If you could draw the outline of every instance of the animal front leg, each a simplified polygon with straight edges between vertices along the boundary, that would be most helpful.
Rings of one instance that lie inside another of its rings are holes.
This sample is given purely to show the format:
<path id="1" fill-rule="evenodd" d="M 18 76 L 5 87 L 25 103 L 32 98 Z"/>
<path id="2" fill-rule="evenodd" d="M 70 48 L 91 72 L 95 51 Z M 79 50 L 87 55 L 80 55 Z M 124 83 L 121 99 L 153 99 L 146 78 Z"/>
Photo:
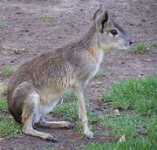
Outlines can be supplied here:
<path id="1" fill-rule="evenodd" d="M 85 103 L 84 100 L 83 91 L 79 89 L 78 90 L 77 88 L 76 93 L 78 99 L 79 111 L 79 116 L 81 120 L 83 125 L 84 133 L 87 137 L 91 139 L 92 137 L 93 139 L 93 134 L 90 130 L 88 126 L 88 120 L 87 116 Z"/>

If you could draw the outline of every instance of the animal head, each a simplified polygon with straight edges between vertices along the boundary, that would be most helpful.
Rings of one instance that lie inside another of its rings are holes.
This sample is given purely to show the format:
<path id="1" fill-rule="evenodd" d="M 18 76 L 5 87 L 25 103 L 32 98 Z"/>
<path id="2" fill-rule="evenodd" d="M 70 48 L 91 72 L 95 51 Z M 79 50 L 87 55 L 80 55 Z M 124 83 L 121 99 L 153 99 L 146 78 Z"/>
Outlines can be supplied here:
<path id="1" fill-rule="evenodd" d="M 132 42 L 129 36 L 117 23 L 113 21 L 109 13 L 103 9 L 102 5 L 100 5 L 100 7 L 96 12 L 94 15 L 93 19 L 95 20 L 96 24 L 97 38 L 98 46 L 102 49 L 107 50 L 105 51 L 112 49 L 127 49 L 131 46 Z"/>

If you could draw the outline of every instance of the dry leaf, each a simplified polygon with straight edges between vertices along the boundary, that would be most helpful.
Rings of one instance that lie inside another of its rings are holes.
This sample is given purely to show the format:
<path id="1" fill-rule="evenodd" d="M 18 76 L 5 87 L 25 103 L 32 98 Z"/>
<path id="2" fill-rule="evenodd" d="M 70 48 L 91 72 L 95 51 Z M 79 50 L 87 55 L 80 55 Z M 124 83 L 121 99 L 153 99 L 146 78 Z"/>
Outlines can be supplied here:
<path id="1" fill-rule="evenodd" d="M 115 109 L 114 112 L 116 116 L 120 116 L 120 113 L 118 109 Z"/>
<path id="2" fill-rule="evenodd" d="M 119 139 L 118 143 L 121 143 L 126 141 L 125 135 L 122 135 Z"/>

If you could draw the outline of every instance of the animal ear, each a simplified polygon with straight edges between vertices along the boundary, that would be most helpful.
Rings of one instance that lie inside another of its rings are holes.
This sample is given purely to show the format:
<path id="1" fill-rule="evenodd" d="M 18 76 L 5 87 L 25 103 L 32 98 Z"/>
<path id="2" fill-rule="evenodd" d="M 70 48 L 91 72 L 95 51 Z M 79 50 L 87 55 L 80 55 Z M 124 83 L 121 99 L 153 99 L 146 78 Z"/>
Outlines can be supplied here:
<path id="1" fill-rule="evenodd" d="M 101 14 L 103 12 L 103 8 L 104 9 L 102 4 L 100 4 L 98 9 L 96 11 L 93 16 L 93 20 L 96 20 L 97 16 Z"/>
<path id="2" fill-rule="evenodd" d="M 101 13 L 98 17 L 97 15 L 96 21 L 96 25 L 97 31 L 101 32 L 102 34 L 104 32 L 104 28 L 106 23 L 109 22 L 110 18 L 109 13 L 107 11 L 103 11 L 103 13 Z"/>

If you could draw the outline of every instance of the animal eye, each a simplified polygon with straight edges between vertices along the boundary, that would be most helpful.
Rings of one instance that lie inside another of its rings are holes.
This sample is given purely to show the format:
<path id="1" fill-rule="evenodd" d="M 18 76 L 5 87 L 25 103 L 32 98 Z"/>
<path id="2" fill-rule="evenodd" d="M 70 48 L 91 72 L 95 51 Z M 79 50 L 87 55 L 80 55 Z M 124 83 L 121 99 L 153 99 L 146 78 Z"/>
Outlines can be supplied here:
<path id="1" fill-rule="evenodd" d="M 117 30 L 114 29 L 110 31 L 111 34 L 115 36 L 116 35 L 118 34 Z"/>

